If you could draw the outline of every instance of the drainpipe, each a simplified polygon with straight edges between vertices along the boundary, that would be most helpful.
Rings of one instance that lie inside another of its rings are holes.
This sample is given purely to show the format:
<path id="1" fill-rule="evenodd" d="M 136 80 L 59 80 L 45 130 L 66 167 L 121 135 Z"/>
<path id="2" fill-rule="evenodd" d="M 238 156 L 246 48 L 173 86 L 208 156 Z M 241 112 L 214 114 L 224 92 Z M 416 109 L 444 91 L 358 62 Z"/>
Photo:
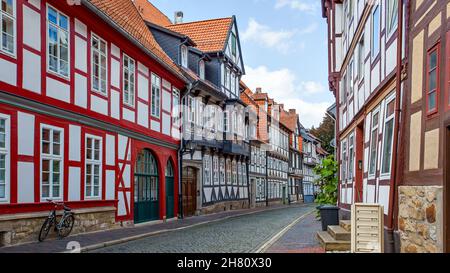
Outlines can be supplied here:
<path id="1" fill-rule="evenodd" d="M 398 180 L 397 182 L 398 172 L 402 170 L 397 167 L 398 153 L 400 129 L 400 116 L 402 111 L 401 106 L 402 93 L 401 91 L 402 83 L 401 85 L 402 75 L 402 58 L 403 40 L 402 42 L 403 34 L 403 1 L 399 1 L 398 12 L 397 40 L 397 56 L 396 79 L 396 96 L 395 113 L 394 134 L 394 138 L 393 142 L 396 146 L 396 150 L 393 150 L 392 157 L 392 163 L 391 167 L 392 173 L 390 194 L 391 192 L 389 210 L 391 214 L 391 218 L 389 219 L 388 228 L 389 231 L 393 231 L 395 225 L 394 223 L 396 218 L 394 212 L 395 203 L 397 202 L 397 192 Z M 402 116 L 401 120 L 405 119 Z"/>
<path id="2" fill-rule="evenodd" d="M 187 87 L 187 91 L 185 93 L 181 98 L 180 101 L 182 105 L 183 106 L 181 110 L 182 120 L 180 128 L 180 137 L 181 141 L 179 150 L 178 151 L 178 158 L 179 162 L 178 167 L 178 175 L 179 195 L 178 193 L 179 201 L 178 199 L 179 205 L 178 207 L 179 211 L 180 219 L 184 218 L 183 204 L 182 187 L 182 167 L 184 151 L 185 147 L 184 146 L 184 123 L 185 119 L 184 110 L 184 101 L 191 92 L 193 88 L 194 85 L 190 82 Z"/>

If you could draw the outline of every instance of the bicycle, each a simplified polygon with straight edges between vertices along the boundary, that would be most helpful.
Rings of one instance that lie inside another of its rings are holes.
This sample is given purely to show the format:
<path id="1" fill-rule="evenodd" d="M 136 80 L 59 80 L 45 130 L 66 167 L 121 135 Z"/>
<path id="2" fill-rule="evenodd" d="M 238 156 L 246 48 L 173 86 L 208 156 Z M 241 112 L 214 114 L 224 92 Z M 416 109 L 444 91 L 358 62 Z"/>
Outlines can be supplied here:
<path id="1" fill-rule="evenodd" d="M 57 232 L 59 238 L 63 238 L 68 236 L 72 231 L 74 225 L 75 219 L 74 214 L 69 207 L 62 203 L 55 202 L 51 200 L 46 200 L 54 205 L 54 209 L 52 210 L 42 226 L 39 235 L 39 242 L 43 242 L 46 238 L 52 226 L 54 226 L 54 231 Z M 62 216 L 59 222 L 57 222 L 57 217 L 56 212 L 58 207 L 62 207 L 64 211 Z"/>

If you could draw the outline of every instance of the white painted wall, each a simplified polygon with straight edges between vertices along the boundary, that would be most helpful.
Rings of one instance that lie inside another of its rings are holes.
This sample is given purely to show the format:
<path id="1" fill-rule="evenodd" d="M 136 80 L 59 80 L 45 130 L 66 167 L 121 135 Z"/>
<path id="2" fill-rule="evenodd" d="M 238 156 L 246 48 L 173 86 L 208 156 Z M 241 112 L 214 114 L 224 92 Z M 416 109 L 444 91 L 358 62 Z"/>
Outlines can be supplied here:
<path id="1" fill-rule="evenodd" d="M 23 84 L 23 88 L 29 91 L 36 93 L 41 94 L 41 77 L 42 79 L 41 70 L 41 58 L 40 56 L 29 51 L 23 48 L 23 75 L 22 80 Z"/>
<path id="2" fill-rule="evenodd" d="M 81 151 L 82 147 L 81 146 L 81 127 L 79 126 L 73 125 L 69 125 L 69 160 L 72 161 L 81 161 Z"/>
<path id="3" fill-rule="evenodd" d="M 41 51 L 41 17 L 39 13 L 30 8 L 23 4 L 23 23 L 25 27 L 23 29 L 23 42 L 27 45 L 36 50 Z"/>
<path id="4" fill-rule="evenodd" d="M 69 103 L 70 103 L 70 87 L 69 85 L 62 82 L 49 77 L 46 78 L 47 82 L 47 96 L 56 99 Z"/>
<path id="5" fill-rule="evenodd" d="M 34 163 L 30 162 L 18 162 L 17 169 L 17 179 L 18 203 L 34 203 Z"/>
<path id="6" fill-rule="evenodd" d="M 75 73 L 75 90 L 74 99 L 75 105 L 79 106 L 83 108 L 87 108 L 87 78 L 84 76 L 77 73 Z"/>
<path id="7" fill-rule="evenodd" d="M 34 115 L 18 111 L 18 117 L 17 115 L 18 141 L 18 155 L 32 156 L 34 155 L 35 133 L 35 117 Z"/>

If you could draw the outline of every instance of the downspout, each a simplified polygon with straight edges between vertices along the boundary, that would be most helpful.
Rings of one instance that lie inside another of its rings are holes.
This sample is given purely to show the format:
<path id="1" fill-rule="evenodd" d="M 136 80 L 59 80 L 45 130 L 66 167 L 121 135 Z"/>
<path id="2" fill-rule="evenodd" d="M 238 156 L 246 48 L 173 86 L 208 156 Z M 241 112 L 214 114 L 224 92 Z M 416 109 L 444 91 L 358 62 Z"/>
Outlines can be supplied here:
<path id="1" fill-rule="evenodd" d="M 178 184 L 179 192 L 178 197 L 179 207 L 178 205 L 179 211 L 180 219 L 184 219 L 183 203 L 183 199 L 182 192 L 183 194 L 182 181 L 182 167 L 184 151 L 185 147 L 184 146 L 184 127 L 185 117 L 184 112 L 185 108 L 184 101 L 189 94 L 190 94 L 192 90 L 194 85 L 191 83 L 189 83 L 186 90 L 185 94 L 181 97 L 180 101 L 182 105 L 183 106 L 181 110 L 182 120 L 180 128 L 180 138 L 181 140 L 180 147 L 178 150 Z"/>
<path id="2" fill-rule="evenodd" d="M 402 85 L 401 83 L 402 79 L 402 58 L 403 40 L 402 42 L 403 34 L 403 1 L 399 1 L 398 12 L 397 40 L 397 56 L 396 79 L 396 95 L 394 133 L 394 137 L 393 142 L 396 146 L 395 151 L 393 148 L 391 171 L 392 169 L 391 185 L 390 194 L 391 192 L 389 210 L 391 214 L 388 225 L 388 231 L 393 231 L 394 229 L 395 214 L 394 213 L 395 202 L 397 202 L 396 193 L 397 195 L 397 176 L 399 171 L 401 171 L 397 167 L 399 141 L 400 117 L 402 109 L 401 110 L 402 89 L 401 91 Z M 404 118 L 402 116 L 402 121 Z"/>

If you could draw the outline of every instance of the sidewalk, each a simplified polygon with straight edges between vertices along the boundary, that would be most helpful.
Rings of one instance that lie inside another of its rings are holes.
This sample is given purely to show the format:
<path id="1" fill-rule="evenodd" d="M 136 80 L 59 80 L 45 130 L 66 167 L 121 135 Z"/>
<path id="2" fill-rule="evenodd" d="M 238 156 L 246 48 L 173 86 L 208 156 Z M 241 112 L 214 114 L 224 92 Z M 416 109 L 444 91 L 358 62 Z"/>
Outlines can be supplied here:
<path id="1" fill-rule="evenodd" d="M 279 239 L 271 246 L 264 252 L 269 253 L 325 253 L 325 250 L 321 246 L 319 242 L 316 237 L 316 232 L 321 230 L 321 222 L 317 220 L 314 212 L 303 219 L 289 230 Z"/>
<path id="2" fill-rule="evenodd" d="M 136 227 L 124 228 L 86 234 L 81 234 L 72 236 L 59 240 L 51 240 L 41 243 L 37 242 L 8 247 L 0 248 L 0 253 L 55 253 L 68 251 L 67 246 L 69 242 L 75 242 L 79 243 L 83 252 L 142 238 L 161 233 L 188 228 L 194 226 L 205 224 L 226 219 L 264 211 L 279 209 L 290 207 L 285 205 L 277 205 L 279 206 L 263 207 L 253 209 L 229 211 L 214 214 L 198 216 L 162 223 L 145 225 L 141 225 Z M 293 206 L 301 206 L 304 204 L 294 205 Z"/>

